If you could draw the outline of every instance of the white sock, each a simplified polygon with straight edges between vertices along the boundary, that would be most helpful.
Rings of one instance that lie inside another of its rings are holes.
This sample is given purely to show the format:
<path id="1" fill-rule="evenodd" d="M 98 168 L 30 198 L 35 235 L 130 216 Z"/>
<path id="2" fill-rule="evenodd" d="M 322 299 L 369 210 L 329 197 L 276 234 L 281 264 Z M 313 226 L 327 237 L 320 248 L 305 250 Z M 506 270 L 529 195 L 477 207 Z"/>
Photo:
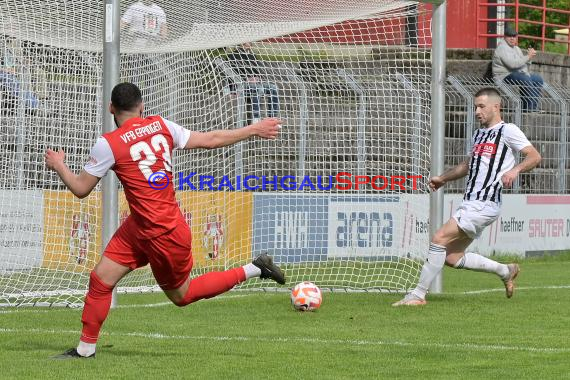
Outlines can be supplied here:
<path id="1" fill-rule="evenodd" d="M 488 258 L 475 253 L 467 252 L 454 266 L 454 268 L 461 269 L 466 269 L 470 270 L 483 272 L 494 273 L 503 278 L 507 277 L 509 273 L 508 267 L 506 264 L 502 264 Z"/>
<path id="2" fill-rule="evenodd" d="M 416 287 L 412 292 L 413 294 L 422 299 L 425 299 L 428 290 L 432 282 L 441 271 L 444 265 L 446 256 L 446 247 L 434 243 L 430 243 L 427 259 L 422 268 L 418 285 Z"/>
<path id="3" fill-rule="evenodd" d="M 77 348 L 77 352 L 81 355 L 86 357 L 91 355 L 95 353 L 96 349 L 96 343 L 86 343 L 80 340 Z"/>
<path id="4" fill-rule="evenodd" d="M 245 273 L 246 279 L 248 279 L 254 277 L 259 277 L 261 274 L 261 269 L 251 263 L 244 265 L 243 268 Z"/>

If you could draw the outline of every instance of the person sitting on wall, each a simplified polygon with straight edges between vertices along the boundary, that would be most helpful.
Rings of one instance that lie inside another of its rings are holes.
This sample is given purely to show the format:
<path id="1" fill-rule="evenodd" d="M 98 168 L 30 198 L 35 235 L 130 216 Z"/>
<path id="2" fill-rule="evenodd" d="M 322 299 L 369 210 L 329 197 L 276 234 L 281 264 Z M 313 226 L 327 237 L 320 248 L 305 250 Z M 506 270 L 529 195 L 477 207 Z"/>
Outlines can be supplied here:
<path id="1" fill-rule="evenodd" d="M 263 80 L 262 69 L 262 64 L 253 51 L 250 43 L 244 43 L 233 51 L 227 54 L 227 59 L 231 66 L 242 79 L 244 83 L 244 93 L 251 105 L 251 119 L 252 123 L 258 122 L 261 118 L 261 108 L 260 104 L 262 96 L 269 95 L 268 110 L 268 117 L 277 117 L 279 113 L 279 92 L 276 84 Z M 230 90 L 235 92 L 237 87 L 235 83 L 230 83 Z"/>
<path id="2" fill-rule="evenodd" d="M 23 65 L 18 60 L 18 56 L 15 52 L 19 47 L 19 43 L 14 37 L 7 37 L 3 47 L 0 51 L 0 87 L 10 95 L 14 99 L 13 103 L 9 105 L 11 109 L 16 108 L 17 101 L 22 101 L 26 112 L 32 114 L 36 112 L 39 107 L 39 100 L 36 94 L 26 88 L 31 87 L 31 83 L 21 83 L 22 76 L 21 73 Z"/>
<path id="3" fill-rule="evenodd" d="M 538 74 L 531 74 L 529 68 L 531 64 L 532 58 L 536 56 L 536 51 L 532 48 L 528 49 L 527 55 L 524 55 L 522 51 L 517 45 L 518 42 L 517 33 L 514 29 L 507 29 L 504 35 L 504 39 L 499 42 L 497 47 L 494 52 L 492 63 L 493 79 L 496 81 L 503 81 L 507 83 L 520 86 L 521 97 L 523 108 L 523 112 L 539 112 L 538 106 L 543 80 Z"/>

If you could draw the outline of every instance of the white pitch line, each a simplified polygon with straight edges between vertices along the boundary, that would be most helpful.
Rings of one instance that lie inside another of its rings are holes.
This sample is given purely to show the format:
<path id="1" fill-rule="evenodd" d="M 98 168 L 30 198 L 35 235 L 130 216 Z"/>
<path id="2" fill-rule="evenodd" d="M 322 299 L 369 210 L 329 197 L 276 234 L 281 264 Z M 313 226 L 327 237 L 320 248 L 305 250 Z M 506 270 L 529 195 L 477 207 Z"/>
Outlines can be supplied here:
<path id="1" fill-rule="evenodd" d="M 493 288 L 491 289 L 484 289 L 472 291 L 454 292 L 445 292 L 441 294 L 456 295 L 472 295 L 497 292 L 504 292 L 505 288 Z M 117 305 L 117 308 L 152 308 L 173 305 L 172 302 L 159 302 L 161 303 L 147 304 Z M 251 292 L 253 293 L 229 295 L 223 295 L 200 301 L 213 301 L 226 300 L 230 299 L 248 297 L 259 294 L 258 292 Z M 570 289 L 570 285 L 562 285 L 558 286 L 527 287 L 516 287 L 516 291 L 527 290 Z M 277 293 L 269 293 L 272 294 L 279 294 Z"/>
<path id="2" fill-rule="evenodd" d="M 104 333 L 103 335 L 114 337 L 136 337 L 161 340 L 185 340 L 221 342 L 219 341 L 252 342 L 281 343 L 304 344 L 317 344 L 340 345 L 352 347 L 355 346 L 388 346 L 411 347 L 420 347 L 440 349 L 461 349 L 479 351 L 511 351 L 541 353 L 547 354 L 570 353 L 570 348 L 537 347 L 527 346 L 516 346 L 468 343 L 416 343 L 401 341 L 357 340 L 327 339 L 313 338 L 304 338 L 300 337 L 296 338 L 289 337 L 285 338 L 268 338 L 245 336 L 199 336 L 173 335 L 158 333 L 127 332 L 129 333 Z M 79 335 L 79 331 L 65 330 L 33 329 L 18 329 L 0 328 L 0 334 L 17 334 L 26 333 L 51 334 L 59 335 L 66 334 Z"/>
<path id="3" fill-rule="evenodd" d="M 171 305 L 175 305 L 169 301 L 167 302 L 163 302 L 151 304 L 144 304 L 122 305 L 118 305 L 117 308 L 150 308 L 166 306 Z M 248 297 L 254 294 L 237 294 L 235 295 L 223 295 L 201 300 L 200 302 L 207 301 L 212 301 L 229 300 L 239 298 Z"/>
<path id="4" fill-rule="evenodd" d="M 29 313 L 49 313 L 55 311 L 69 310 L 80 311 L 83 309 L 81 308 L 66 308 L 54 307 L 47 309 L 41 310 L 33 309 L 33 307 L 27 308 L 23 308 L 19 309 L 16 307 L 12 310 L 0 310 L 0 314 Z M 142 304 L 120 305 L 117 306 L 118 309 L 139 308 L 153 308 L 167 306 L 175 306 L 172 302 L 168 301 L 164 302 L 149 304 Z M 250 294 L 221 295 L 208 299 L 204 299 L 199 302 L 210 301 L 219 301 L 230 300 L 240 298 L 248 297 L 256 294 L 255 292 Z"/>
<path id="5" fill-rule="evenodd" d="M 169 305 L 173 305 L 173 303 L 169 301 L 167 302 L 163 302 L 151 304 L 142 304 L 122 305 L 118 305 L 115 307 L 119 309 L 134 308 L 152 308 L 165 306 Z"/>
<path id="6" fill-rule="evenodd" d="M 506 290 L 503 288 L 494 288 L 492 289 L 484 289 L 472 291 L 458 292 L 449 292 L 443 294 L 458 295 L 474 295 L 487 293 L 498 292 L 503 292 Z M 526 290 L 551 290 L 570 289 L 570 285 L 560 285 L 558 286 L 551 286 L 529 287 L 515 287 L 515 291 Z"/>
<path id="7" fill-rule="evenodd" d="M 20 309 L 16 308 L 12 310 L 0 310 L 0 314 L 23 313 L 48 313 L 56 310 L 60 311 L 63 310 L 70 310 L 81 311 L 83 308 L 64 308 L 54 307 L 47 310 L 34 310 L 31 306 L 30 308 Z M 444 292 L 443 295 L 474 295 L 498 292 L 505 292 L 504 288 L 494 288 L 490 289 L 484 289 L 471 291 L 457 292 Z M 157 303 L 145 304 L 119 305 L 116 307 L 120 309 L 137 308 L 153 308 L 173 305 L 171 301 Z M 200 301 L 215 301 L 228 300 L 253 296 L 259 294 L 257 291 L 245 294 L 222 295 Z M 557 286 L 525 287 L 515 287 L 516 291 L 527 290 L 559 290 L 570 289 L 570 285 L 561 285 Z"/>
<path id="8" fill-rule="evenodd" d="M 15 309 L 13 310 L 0 310 L 0 314 L 22 313 L 24 312 L 27 313 L 33 313 L 37 314 L 44 313 L 48 313 L 54 310 L 37 310 L 21 309 L 19 310 Z"/>

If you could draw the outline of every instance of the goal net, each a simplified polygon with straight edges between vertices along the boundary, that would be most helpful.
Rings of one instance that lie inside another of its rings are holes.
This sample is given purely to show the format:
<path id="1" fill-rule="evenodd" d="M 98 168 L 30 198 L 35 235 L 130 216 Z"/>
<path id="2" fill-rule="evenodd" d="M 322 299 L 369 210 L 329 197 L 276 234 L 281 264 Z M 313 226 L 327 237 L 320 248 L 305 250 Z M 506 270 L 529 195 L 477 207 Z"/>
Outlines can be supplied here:
<path id="1" fill-rule="evenodd" d="M 277 141 L 252 139 L 227 148 L 204 151 L 176 151 L 172 174 L 180 206 L 193 232 L 193 275 L 242 265 L 267 250 L 285 270 L 289 287 L 307 279 L 326 289 L 404 291 L 415 285 L 428 243 L 428 209 L 427 186 L 430 140 L 430 5 L 415 2 L 391 0 L 327 0 L 279 2 L 264 0 L 253 2 L 156 0 L 156 3 L 122 1 L 121 81 L 131 81 L 141 87 L 147 115 L 159 114 L 192 130 L 236 129 L 263 117 L 276 116 L 284 121 Z M 0 305 L 81 305 L 90 273 L 102 253 L 102 198 L 99 186 L 86 199 L 76 199 L 44 164 L 45 149 L 64 149 L 67 163 L 77 174 L 86 162 L 90 149 L 102 131 L 102 105 L 104 4 L 94 0 L 24 0 L 0 4 L 0 49 L 3 65 L 0 74 L 0 176 Z M 120 293 L 158 290 L 148 266 L 129 273 L 119 284 Z M 273 288 L 272 282 L 253 280 L 240 285 L 240 289 Z M 128 207 L 120 190 L 119 220 L 128 216 Z"/>

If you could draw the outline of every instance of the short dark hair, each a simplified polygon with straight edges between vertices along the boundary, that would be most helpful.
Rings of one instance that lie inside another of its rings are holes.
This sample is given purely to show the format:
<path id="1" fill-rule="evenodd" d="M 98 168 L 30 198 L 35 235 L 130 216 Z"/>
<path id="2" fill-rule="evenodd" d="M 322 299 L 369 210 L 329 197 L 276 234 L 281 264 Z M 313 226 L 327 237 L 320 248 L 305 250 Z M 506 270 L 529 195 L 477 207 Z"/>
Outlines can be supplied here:
<path id="1" fill-rule="evenodd" d="M 486 96 L 491 98 L 495 98 L 498 103 L 501 104 L 502 102 L 502 98 L 499 92 L 496 88 L 490 87 L 484 87 L 486 88 L 482 88 L 476 92 L 475 97 L 476 98 L 482 96 Z"/>
<path id="2" fill-rule="evenodd" d="M 140 90 L 135 84 L 126 82 L 117 85 L 113 88 L 111 96 L 111 102 L 116 109 L 120 111 L 128 111 L 132 110 L 139 105 L 142 101 L 142 95 Z"/>
<path id="3" fill-rule="evenodd" d="M 501 98 L 501 96 L 498 90 L 492 87 L 487 87 L 479 89 L 476 93 L 475 96 L 475 97 L 484 96 L 495 96 L 499 98 Z"/>

